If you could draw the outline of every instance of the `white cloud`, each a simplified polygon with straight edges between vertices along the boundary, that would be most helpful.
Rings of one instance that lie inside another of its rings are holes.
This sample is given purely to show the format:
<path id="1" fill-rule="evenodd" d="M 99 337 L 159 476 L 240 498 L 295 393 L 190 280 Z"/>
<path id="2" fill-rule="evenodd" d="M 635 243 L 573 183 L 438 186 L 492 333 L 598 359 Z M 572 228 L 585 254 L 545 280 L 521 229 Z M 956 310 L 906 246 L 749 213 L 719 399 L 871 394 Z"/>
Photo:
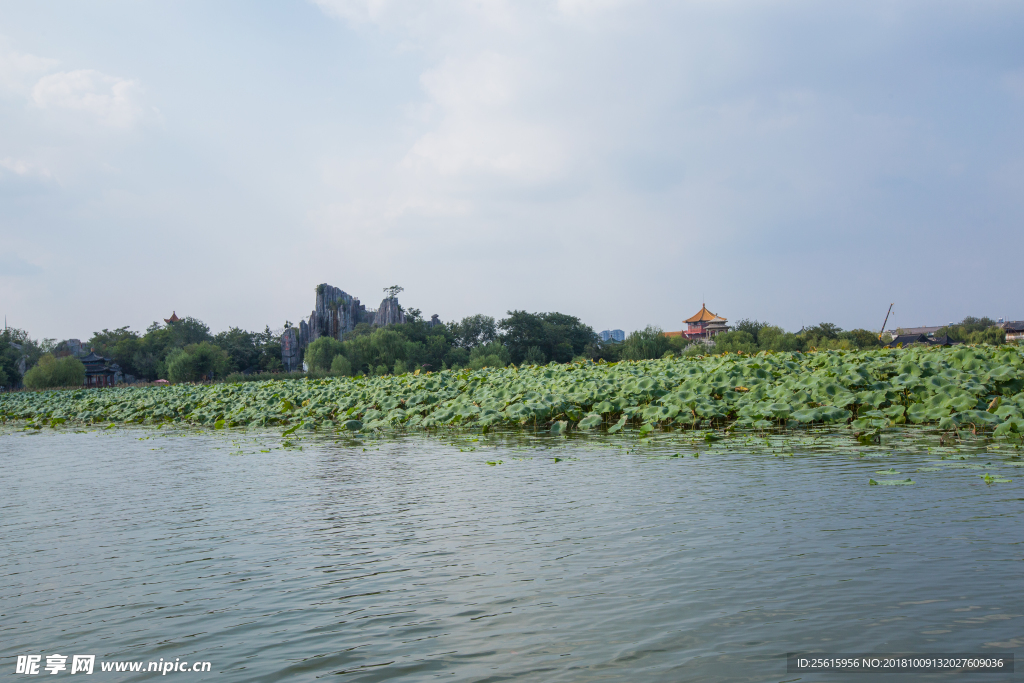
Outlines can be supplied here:
<path id="1" fill-rule="evenodd" d="M 144 110 L 138 101 L 139 87 L 136 81 L 108 75 L 95 70 L 84 69 L 51 74 L 39 79 L 32 91 L 32 101 L 41 109 L 62 109 L 86 113 L 105 125 L 122 128 L 131 126 L 143 116 Z"/>
<path id="2" fill-rule="evenodd" d="M 445 176 L 482 172 L 533 182 L 549 180 L 557 174 L 564 161 L 563 138 L 553 129 L 534 120 L 523 112 L 523 104 L 530 96 L 526 91 L 531 85 L 525 66 L 503 55 L 487 52 L 464 59 L 447 59 L 439 66 L 426 72 L 420 80 L 430 102 L 428 109 L 437 111 L 439 121 L 435 128 L 425 133 L 416 141 L 403 161 L 403 166 L 416 169 L 433 169 Z"/>
<path id="3" fill-rule="evenodd" d="M 0 167 L 14 173 L 19 176 L 28 177 L 34 176 L 44 178 L 51 178 L 52 176 L 49 170 L 32 163 L 23 160 L 10 157 L 0 159 Z"/>
<path id="4" fill-rule="evenodd" d="M 387 0 L 313 0 L 326 14 L 354 22 L 364 22 L 378 20 L 388 5 Z"/>
<path id="5" fill-rule="evenodd" d="M 27 94 L 30 90 L 32 85 L 40 75 L 55 68 L 58 64 L 57 60 L 49 59 L 5 49 L 0 45 L 0 88 L 19 94 Z"/>

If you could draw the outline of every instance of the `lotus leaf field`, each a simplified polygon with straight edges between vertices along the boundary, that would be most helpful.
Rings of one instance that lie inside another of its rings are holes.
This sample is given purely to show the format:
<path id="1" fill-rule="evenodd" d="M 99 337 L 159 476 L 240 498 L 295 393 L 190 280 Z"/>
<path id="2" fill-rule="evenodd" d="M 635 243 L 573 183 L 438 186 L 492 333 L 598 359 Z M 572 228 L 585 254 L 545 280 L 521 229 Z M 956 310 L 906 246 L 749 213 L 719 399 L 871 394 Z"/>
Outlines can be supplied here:
<path id="1" fill-rule="evenodd" d="M 559 433 L 578 430 L 638 430 L 641 435 L 654 431 L 703 429 L 709 440 L 735 432 L 766 432 L 824 425 L 847 430 L 864 444 L 878 441 L 881 431 L 899 425 L 934 425 L 945 431 L 989 432 L 1017 439 L 1024 428 L 1024 349 L 1015 346 L 924 348 L 712 356 L 630 362 L 511 367 L 390 376 L 256 382 L 231 384 L 0 393 L 0 419 L 38 428 L 68 423 L 163 424 L 217 428 L 283 426 L 287 434 L 299 429 L 368 432 L 462 428 L 522 427 Z"/>

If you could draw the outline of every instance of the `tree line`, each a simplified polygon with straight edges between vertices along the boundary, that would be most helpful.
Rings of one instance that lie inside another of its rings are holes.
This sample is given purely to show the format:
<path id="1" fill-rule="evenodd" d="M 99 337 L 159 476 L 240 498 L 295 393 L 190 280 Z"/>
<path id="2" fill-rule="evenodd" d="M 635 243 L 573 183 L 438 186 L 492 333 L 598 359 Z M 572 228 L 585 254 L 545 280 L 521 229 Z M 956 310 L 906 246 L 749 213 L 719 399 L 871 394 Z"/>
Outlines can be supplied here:
<path id="1" fill-rule="evenodd" d="M 712 347 L 677 336 L 669 337 L 653 325 L 630 334 L 623 343 L 601 341 L 592 328 L 573 316 L 557 312 L 535 313 L 515 309 L 500 319 L 478 314 L 437 326 L 423 320 L 416 309 L 409 310 L 406 323 L 380 328 L 362 322 L 340 340 L 324 337 L 314 340 L 303 352 L 309 375 L 376 375 L 466 367 L 474 369 L 526 364 L 564 363 L 581 359 L 616 361 L 728 352 L 789 351 L 872 348 L 881 344 L 876 333 L 864 329 L 844 330 L 833 323 L 822 323 L 793 333 L 763 321 L 741 319 L 732 330 L 716 336 Z M 124 327 L 97 332 L 82 346 L 119 364 L 123 373 L 144 382 L 165 379 L 175 382 L 213 380 L 235 381 L 283 376 L 280 338 L 267 327 L 260 333 L 233 327 L 214 335 L 203 321 L 189 317 L 165 324 L 152 323 L 143 334 Z M 6 328 L 0 337 L 0 387 L 17 387 L 22 379 L 27 387 L 80 386 L 84 379 L 84 366 L 66 350 L 66 344 L 48 338 L 36 343 L 24 330 Z M 991 318 L 970 316 L 935 333 L 965 343 L 1004 344 L 1005 334 Z M 28 371 L 22 378 L 18 365 L 23 362 Z"/>

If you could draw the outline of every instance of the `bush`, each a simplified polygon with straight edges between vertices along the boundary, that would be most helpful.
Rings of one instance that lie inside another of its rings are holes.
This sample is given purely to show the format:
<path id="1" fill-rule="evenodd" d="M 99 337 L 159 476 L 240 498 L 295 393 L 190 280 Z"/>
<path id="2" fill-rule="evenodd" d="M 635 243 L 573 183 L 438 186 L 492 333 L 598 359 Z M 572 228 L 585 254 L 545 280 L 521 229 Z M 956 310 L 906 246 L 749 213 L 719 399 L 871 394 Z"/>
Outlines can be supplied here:
<path id="1" fill-rule="evenodd" d="M 683 351 L 681 355 L 684 357 L 689 358 L 706 355 L 709 353 L 709 349 L 703 343 L 695 342 L 687 346 Z"/>
<path id="2" fill-rule="evenodd" d="M 23 382 L 26 387 L 37 389 L 60 387 L 83 386 L 85 378 L 85 367 L 78 359 L 72 356 L 57 359 L 51 354 L 43 354 L 35 366 L 28 370 L 24 376 Z"/>
<path id="3" fill-rule="evenodd" d="M 392 374 L 397 375 L 401 375 L 407 372 L 405 361 L 400 359 L 395 361 L 393 368 Z"/>
<path id="4" fill-rule="evenodd" d="M 227 353 L 212 343 L 204 341 L 198 344 L 191 344 L 182 348 L 174 351 L 167 357 L 167 378 L 174 382 L 197 381 L 227 374 L 230 370 L 231 363 Z"/>
<path id="5" fill-rule="evenodd" d="M 336 355 L 331 362 L 330 369 L 332 374 L 344 376 L 351 376 L 352 372 L 352 366 L 349 360 L 343 355 Z"/>
<path id="6" fill-rule="evenodd" d="M 652 326 L 648 326 L 642 330 L 631 332 L 623 344 L 621 357 L 626 360 L 644 360 L 661 358 L 670 346 L 669 340 L 660 328 Z"/>
<path id="7" fill-rule="evenodd" d="M 478 355 L 471 360 L 468 367 L 473 370 L 479 370 L 485 367 L 495 367 L 499 368 L 505 366 L 505 362 L 497 355 L 490 355 L 486 356 Z"/>

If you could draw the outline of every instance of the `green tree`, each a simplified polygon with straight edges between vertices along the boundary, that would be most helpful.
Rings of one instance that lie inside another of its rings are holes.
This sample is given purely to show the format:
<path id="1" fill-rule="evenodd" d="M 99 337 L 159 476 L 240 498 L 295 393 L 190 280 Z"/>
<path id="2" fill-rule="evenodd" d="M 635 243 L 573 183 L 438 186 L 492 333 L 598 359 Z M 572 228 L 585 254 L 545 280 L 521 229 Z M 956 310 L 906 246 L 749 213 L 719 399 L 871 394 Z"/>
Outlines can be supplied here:
<path id="1" fill-rule="evenodd" d="M 230 372 L 231 364 L 230 358 L 226 352 L 210 342 L 204 341 L 197 344 L 190 344 L 181 349 L 176 349 L 167 356 L 166 367 L 168 378 L 174 382 L 198 381 L 225 376 Z"/>
<path id="2" fill-rule="evenodd" d="M 880 346 L 877 333 L 864 329 L 855 329 L 853 330 L 841 332 L 838 336 L 841 339 L 846 339 L 852 342 L 858 348 L 874 348 Z"/>
<path id="3" fill-rule="evenodd" d="M 987 317 L 981 317 L 967 316 L 958 324 L 941 328 L 934 333 L 935 337 L 947 336 L 956 341 L 971 344 L 1001 344 L 1005 342 L 1005 331 L 995 325 L 995 321 Z"/>
<path id="4" fill-rule="evenodd" d="M 631 332 L 622 345 L 621 357 L 626 360 L 660 359 L 669 349 L 669 341 L 660 327 L 648 326 L 642 330 Z"/>
<path id="5" fill-rule="evenodd" d="M 343 355 L 336 355 L 331 362 L 330 370 L 332 374 L 344 376 L 350 376 L 352 373 L 352 366 L 349 360 Z"/>
<path id="6" fill-rule="evenodd" d="M 711 353 L 717 353 L 736 352 L 755 353 L 759 350 L 752 333 L 740 330 L 719 333 L 713 339 L 714 344 Z"/>
<path id="7" fill-rule="evenodd" d="M 508 350 L 513 362 L 518 364 L 523 362 L 540 363 L 549 361 L 568 362 L 585 351 L 597 338 L 592 328 L 582 323 L 577 317 L 556 312 L 548 313 L 528 313 L 524 310 L 508 311 L 508 317 L 503 319 L 497 325 L 502 332 L 500 339 Z"/>
<path id="8" fill-rule="evenodd" d="M 460 347 L 469 349 L 492 342 L 497 338 L 496 320 L 492 317 L 480 314 L 463 318 L 459 323 L 451 323 L 451 331 L 455 341 Z"/>
<path id="9" fill-rule="evenodd" d="M 141 342 L 139 334 L 125 326 L 114 330 L 104 329 L 100 332 L 94 332 L 91 339 L 85 344 L 85 348 L 94 350 L 98 355 L 111 359 L 121 367 L 123 374 L 141 375 L 135 365 L 135 356 L 139 351 Z"/>
<path id="10" fill-rule="evenodd" d="M 173 341 L 172 345 L 179 348 L 194 344 L 198 344 L 205 341 L 213 341 L 209 328 L 204 322 L 192 317 L 186 317 L 174 322 L 168 323 L 166 327 L 171 332 Z"/>
<path id="11" fill-rule="evenodd" d="M 317 371 L 326 372 L 331 370 L 333 361 L 336 356 L 344 354 L 345 347 L 344 343 L 330 337 L 320 337 L 312 342 L 306 349 L 304 357 L 310 371 Z"/>
<path id="12" fill-rule="evenodd" d="M 84 384 L 85 374 L 85 367 L 76 357 L 69 356 L 58 359 L 48 353 L 41 356 L 37 364 L 27 371 L 24 377 L 25 386 L 35 389 L 62 387 L 80 387 Z"/>
<path id="13" fill-rule="evenodd" d="M 759 334 L 761 330 L 771 326 L 769 323 L 745 318 L 738 321 L 734 327 L 733 331 L 745 332 L 751 335 L 755 344 L 759 343 Z"/>
<path id="14" fill-rule="evenodd" d="M 511 361 L 511 355 L 505 346 L 497 341 L 493 341 L 473 348 L 470 354 L 468 365 L 471 369 L 477 370 L 483 367 L 504 367 Z"/>
<path id="15" fill-rule="evenodd" d="M 770 325 L 759 331 L 758 337 L 759 341 L 759 347 L 764 350 L 779 351 L 794 351 L 803 350 L 803 339 L 795 334 L 784 331 L 781 327 Z"/>
<path id="16" fill-rule="evenodd" d="M 261 351 L 258 337 L 259 333 L 251 332 L 235 327 L 230 328 L 213 336 L 213 343 L 225 351 L 228 355 L 231 361 L 232 370 L 253 372 L 259 370 Z"/>

